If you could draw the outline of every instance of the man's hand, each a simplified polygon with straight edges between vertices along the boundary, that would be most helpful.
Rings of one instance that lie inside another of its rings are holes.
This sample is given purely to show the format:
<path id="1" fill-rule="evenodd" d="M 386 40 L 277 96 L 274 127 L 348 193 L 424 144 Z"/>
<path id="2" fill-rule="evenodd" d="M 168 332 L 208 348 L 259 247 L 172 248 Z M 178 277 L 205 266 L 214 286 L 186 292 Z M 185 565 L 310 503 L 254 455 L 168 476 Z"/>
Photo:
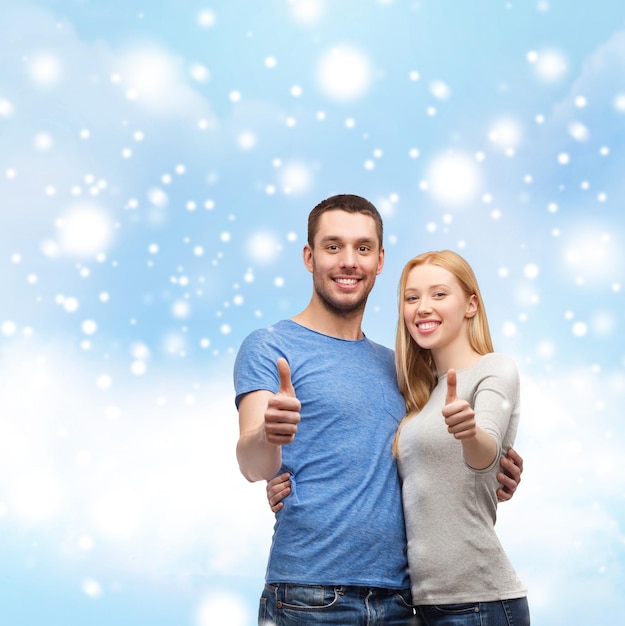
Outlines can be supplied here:
<path id="1" fill-rule="evenodd" d="M 278 392 L 269 398 L 264 416 L 264 434 L 267 442 L 276 445 L 292 444 L 298 428 L 301 404 L 297 398 L 292 384 L 289 363 L 283 358 L 278 358 L 277 366 L 280 382 Z"/>
<path id="2" fill-rule="evenodd" d="M 500 461 L 503 471 L 498 473 L 497 480 L 504 486 L 497 490 L 498 501 L 503 502 L 510 500 L 513 496 L 521 480 L 521 475 L 523 471 L 523 459 L 516 451 L 511 448 L 507 451 L 507 456 L 501 458 Z"/>
<path id="3" fill-rule="evenodd" d="M 467 401 L 458 399 L 456 389 L 457 379 L 455 369 L 450 369 L 447 374 L 447 391 L 445 403 L 442 413 L 448 428 L 448 432 L 454 436 L 457 440 L 468 439 L 476 436 L 477 428 L 474 411 Z"/>
<path id="4" fill-rule="evenodd" d="M 267 482 L 267 487 L 266 487 L 268 503 L 272 511 L 275 513 L 285 506 L 282 501 L 285 498 L 291 493 L 291 487 L 290 474 L 287 472 L 273 478 Z"/>

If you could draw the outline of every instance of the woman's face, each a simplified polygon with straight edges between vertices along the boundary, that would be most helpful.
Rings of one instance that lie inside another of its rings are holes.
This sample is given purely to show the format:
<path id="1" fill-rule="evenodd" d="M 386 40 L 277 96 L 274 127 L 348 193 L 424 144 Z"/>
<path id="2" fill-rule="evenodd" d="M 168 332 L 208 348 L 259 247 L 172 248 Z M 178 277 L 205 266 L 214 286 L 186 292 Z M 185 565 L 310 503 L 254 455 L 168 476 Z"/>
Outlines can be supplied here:
<path id="1" fill-rule="evenodd" d="M 468 297 L 455 276 L 449 271 L 439 266 L 426 263 L 415 267 L 408 273 L 403 296 L 403 319 L 412 338 L 420 347 L 431 350 L 435 353 L 439 350 L 460 343 L 464 346 L 468 340 L 468 321 L 477 311 L 477 298 L 473 295 Z"/>

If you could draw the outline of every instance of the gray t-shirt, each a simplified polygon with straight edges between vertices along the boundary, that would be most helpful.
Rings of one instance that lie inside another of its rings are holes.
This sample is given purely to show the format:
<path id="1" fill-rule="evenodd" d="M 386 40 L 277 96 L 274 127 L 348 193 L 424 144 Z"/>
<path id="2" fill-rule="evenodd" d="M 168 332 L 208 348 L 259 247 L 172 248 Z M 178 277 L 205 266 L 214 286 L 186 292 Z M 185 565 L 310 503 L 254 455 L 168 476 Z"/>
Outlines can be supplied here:
<path id="1" fill-rule="evenodd" d="M 519 420 L 519 375 L 513 361 L 498 352 L 482 356 L 472 367 L 457 372 L 457 395 L 471 404 L 474 409 L 478 426 L 493 435 L 497 441 L 498 453 L 491 466 L 483 470 L 473 470 L 464 462 L 461 442 L 449 434 L 441 412 L 445 402 L 447 387 L 446 373 L 440 377 L 437 385 L 424 409 L 405 424 L 399 438 L 399 468 L 403 483 L 403 502 L 408 540 L 408 556 L 414 605 L 449 604 L 479 601 L 491 601 L 524 597 L 527 592 L 518 578 L 495 533 L 499 458 L 513 444 Z"/>

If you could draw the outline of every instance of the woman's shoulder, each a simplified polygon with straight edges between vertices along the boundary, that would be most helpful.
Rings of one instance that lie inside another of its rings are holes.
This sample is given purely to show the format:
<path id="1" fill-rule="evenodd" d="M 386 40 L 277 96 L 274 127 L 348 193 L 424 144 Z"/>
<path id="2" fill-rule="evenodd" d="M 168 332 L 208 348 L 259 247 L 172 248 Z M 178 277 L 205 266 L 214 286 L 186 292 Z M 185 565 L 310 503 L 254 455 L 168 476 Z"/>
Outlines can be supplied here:
<path id="1" fill-rule="evenodd" d="M 492 374 L 499 375 L 506 378 L 512 378 L 517 379 L 519 375 L 517 366 L 514 360 L 509 356 L 499 352 L 493 352 L 485 355 L 480 358 L 476 365 L 481 370 L 485 370 Z"/>

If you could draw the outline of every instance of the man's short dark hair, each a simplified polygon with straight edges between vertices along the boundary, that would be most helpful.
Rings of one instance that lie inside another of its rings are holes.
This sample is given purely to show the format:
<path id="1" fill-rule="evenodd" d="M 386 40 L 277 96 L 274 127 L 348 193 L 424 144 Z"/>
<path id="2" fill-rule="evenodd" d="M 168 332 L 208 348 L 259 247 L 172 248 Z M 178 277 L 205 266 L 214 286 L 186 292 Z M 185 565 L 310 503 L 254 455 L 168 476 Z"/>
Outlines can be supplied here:
<path id="1" fill-rule="evenodd" d="M 340 210 L 352 213 L 359 213 L 367 215 L 373 218 L 375 222 L 380 248 L 382 248 L 383 236 L 383 224 L 381 215 L 375 206 L 369 201 L 362 197 L 351 194 L 338 194 L 330 197 L 320 202 L 310 213 L 308 219 L 308 243 L 311 248 L 314 247 L 314 238 L 317 232 L 320 218 L 323 213 L 333 210 Z"/>

